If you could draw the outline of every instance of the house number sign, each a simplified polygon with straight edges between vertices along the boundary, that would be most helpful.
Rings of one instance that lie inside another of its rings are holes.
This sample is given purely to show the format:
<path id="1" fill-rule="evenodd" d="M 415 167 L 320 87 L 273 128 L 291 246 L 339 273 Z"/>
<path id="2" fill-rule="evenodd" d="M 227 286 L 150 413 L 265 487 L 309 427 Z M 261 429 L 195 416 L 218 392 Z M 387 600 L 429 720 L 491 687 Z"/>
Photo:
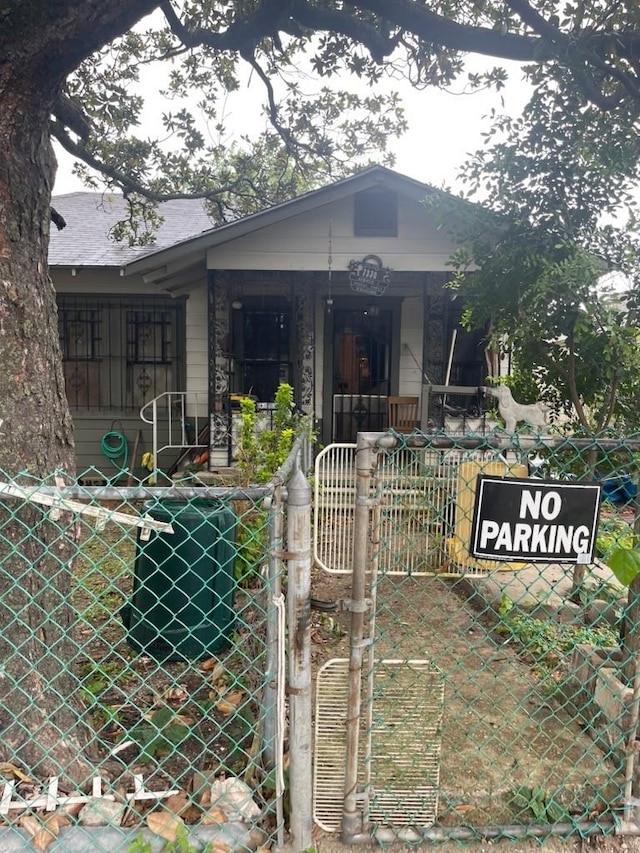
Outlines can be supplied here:
<path id="1" fill-rule="evenodd" d="M 371 254 L 366 256 L 361 260 L 350 260 L 349 265 L 349 277 L 351 290 L 369 295 L 380 296 L 384 293 L 391 280 L 391 270 L 387 267 L 383 267 L 381 259 L 375 255 Z"/>

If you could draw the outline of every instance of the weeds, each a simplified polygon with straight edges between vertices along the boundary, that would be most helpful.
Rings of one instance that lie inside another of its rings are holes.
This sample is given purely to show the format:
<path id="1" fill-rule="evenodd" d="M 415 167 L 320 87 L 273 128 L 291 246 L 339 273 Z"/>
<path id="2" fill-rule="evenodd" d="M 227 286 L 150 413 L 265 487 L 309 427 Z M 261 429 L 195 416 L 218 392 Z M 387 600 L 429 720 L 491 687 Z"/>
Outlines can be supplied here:
<path id="1" fill-rule="evenodd" d="M 616 548 L 631 548 L 633 545 L 633 531 L 629 523 L 625 520 L 617 516 L 601 517 L 596 543 L 597 553 L 600 558 L 606 560 Z"/>
<path id="2" fill-rule="evenodd" d="M 503 596 L 499 610 L 500 620 L 497 630 L 503 634 L 507 634 L 517 641 L 530 659 L 534 672 L 541 678 L 556 677 L 566 671 L 566 659 L 576 646 L 582 644 L 601 646 L 617 645 L 619 637 L 615 629 L 607 625 L 593 627 L 571 624 L 562 624 L 551 621 L 544 621 L 515 606 L 508 596 Z"/>
<path id="3" fill-rule="evenodd" d="M 515 788 L 507 797 L 509 804 L 520 813 L 527 813 L 534 817 L 536 823 L 555 823 L 566 820 L 569 816 L 566 810 L 554 799 L 553 795 L 537 786 L 532 788 L 524 787 Z"/>
<path id="4" fill-rule="evenodd" d="M 238 442 L 237 457 L 238 464 L 246 484 L 267 483 L 284 462 L 292 448 L 295 434 L 293 388 L 285 382 L 278 387 L 275 398 L 275 406 L 272 416 L 272 429 L 260 429 L 255 402 L 250 398 L 244 398 L 241 402 L 241 424 Z"/>
<path id="5" fill-rule="evenodd" d="M 170 754 L 191 735 L 191 730 L 194 723 L 193 719 L 177 712 L 167 706 L 164 706 L 152 712 L 133 728 L 123 735 L 123 739 L 130 740 L 137 744 L 141 749 L 140 760 L 145 761 L 151 761 Z"/>

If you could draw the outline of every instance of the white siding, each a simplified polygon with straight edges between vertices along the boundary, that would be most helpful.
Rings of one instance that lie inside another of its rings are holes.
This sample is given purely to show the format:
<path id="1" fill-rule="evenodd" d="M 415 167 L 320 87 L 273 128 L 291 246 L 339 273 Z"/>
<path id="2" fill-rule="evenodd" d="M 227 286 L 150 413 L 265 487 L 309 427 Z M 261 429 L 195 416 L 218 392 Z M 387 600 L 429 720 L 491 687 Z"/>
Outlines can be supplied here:
<path id="1" fill-rule="evenodd" d="M 329 251 L 329 230 L 331 229 L 331 251 L 334 271 L 347 270 L 350 261 L 373 253 L 381 258 L 384 265 L 399 271 L 447 270 L 447 262 L 456 247 L 445 229 L 440 229 L 433 214 L 429 212 L 418 202 L 402 197 L 398 201 L 398 237 L 354 237 L 354 207 L 352 197 L 310 211 L 209 250 L 206 265 L 212 269 L 327 270 Z"/>
<path id="2" fill-rule="evenodd" d="M 74 424 L 76 468 L 79 475 L 87 472 L 96 476 L 103 476 L 105 480 L 117 477 L 120 469 L 103 455 L 101 447 L 102 438 L 109 432 L 113 430 L 120 432 L 126 437 L 128 445 L 127 467 L 132 470 L 137 477 L 143 477 L 147 472 L 139 467 L 143 452 L 152 450 L 152 440 L 151 427 L 143 422 L 134 414 L 119 414 L 114 422 L 114 413 L 104 412 L 99 413 L 72 411 Z M 140 435 L 136 446 L 138 431 Z"/>
<path id="3" fill-rule="evenodd" d="M 190 293 L 186 303 L 186 389 L 189 394 L 197 394 L 200 400 L 206 400 L 208 389 L 208 370 L 207 335 L 208 331 L 207 314 L 207 291 L 205 285 Z"/>

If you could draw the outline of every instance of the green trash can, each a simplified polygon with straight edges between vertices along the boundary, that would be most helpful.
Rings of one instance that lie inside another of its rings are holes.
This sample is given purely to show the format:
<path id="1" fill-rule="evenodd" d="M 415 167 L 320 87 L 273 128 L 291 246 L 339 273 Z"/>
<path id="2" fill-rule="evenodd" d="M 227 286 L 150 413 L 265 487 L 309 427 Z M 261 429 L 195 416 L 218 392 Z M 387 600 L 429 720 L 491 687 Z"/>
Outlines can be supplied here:
<path id="1" fill-rule="evenodd" d="M 171 523 L 174 533 L 138 529 L 132 599 L 121 611 L 128 642 L 135 649 L 162 660 L 197 659 L 211 655 L 228 648 L 235 618 L 234 603 L 236 584 L 234 574 L 237 516 L 230 507 L 218 501 L 195 499 L 188 501 L 153 501 L 144 505 L 144 513 L 156 520 Z"/>

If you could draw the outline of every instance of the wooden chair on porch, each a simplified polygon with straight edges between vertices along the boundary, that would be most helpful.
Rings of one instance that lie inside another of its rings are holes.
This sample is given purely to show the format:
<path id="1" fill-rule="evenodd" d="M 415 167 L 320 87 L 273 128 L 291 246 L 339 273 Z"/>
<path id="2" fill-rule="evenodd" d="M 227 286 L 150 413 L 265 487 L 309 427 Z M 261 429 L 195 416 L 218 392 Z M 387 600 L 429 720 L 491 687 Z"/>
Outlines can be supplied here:
<path id="1" fill-rule="evenodd" d="M 388 428 L 400 433 L 409 433 L 420 427 L 419 416 L 419 396 L 389 396 L 387 400 L 387 418 Z"/>

